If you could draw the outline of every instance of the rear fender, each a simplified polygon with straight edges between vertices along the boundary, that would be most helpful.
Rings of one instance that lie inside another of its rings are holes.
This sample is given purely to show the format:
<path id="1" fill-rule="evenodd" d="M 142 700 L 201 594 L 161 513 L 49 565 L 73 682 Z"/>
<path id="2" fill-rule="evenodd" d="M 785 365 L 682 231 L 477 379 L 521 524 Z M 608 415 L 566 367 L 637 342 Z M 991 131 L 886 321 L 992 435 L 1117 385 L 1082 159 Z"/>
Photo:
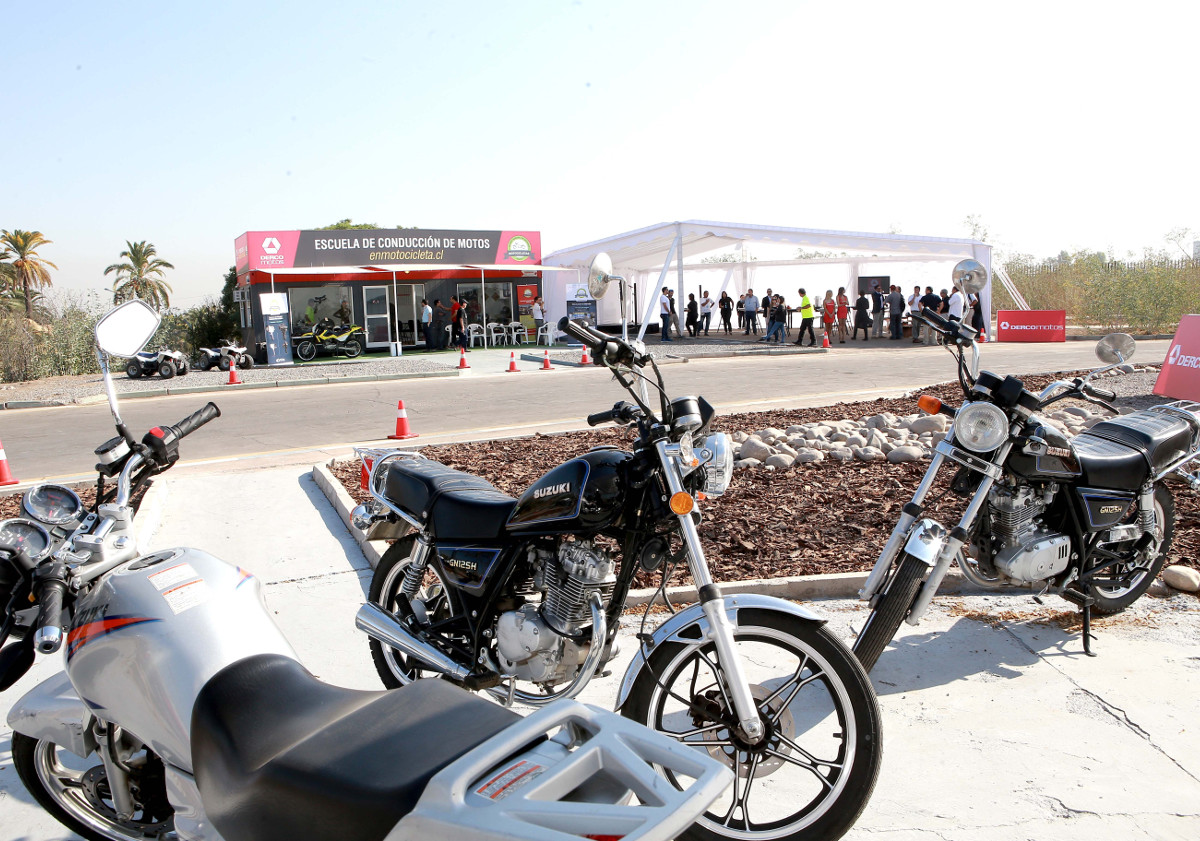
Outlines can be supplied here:
<path id="1" fill-rule="evenodd" d="M 615 709 L 620 710 L 628 698 L 639 675 L 645 667 L 647 658 L 663 643 L 674 642 L 690 646 L 698 646 L 709 642 L 711 627 L 700 603 L 696 603 L 677 613 L 657 628 L 652 634 L 649 642 L 640 646 L 623 677 Z M 740 594 L 721 597 L 730 621 L 736 625 L 738 611 L 746 609 L 780 612 L 794 616 L 817 625 L 824 625 L 825 620 L 805 607 L 779 598 L 753 594 Z"/>
<path id="2" fill-rule="evenodd" d="M 7 723 L 15 731 L 34 739 L 49 741 L 81 757 L 86 757 L 96 750 L 97 745 L 92 731 L 93 715 L 75 691 L 65 672 L 60 672 L 36 686 L 17 701 L 9 712 Z"/>

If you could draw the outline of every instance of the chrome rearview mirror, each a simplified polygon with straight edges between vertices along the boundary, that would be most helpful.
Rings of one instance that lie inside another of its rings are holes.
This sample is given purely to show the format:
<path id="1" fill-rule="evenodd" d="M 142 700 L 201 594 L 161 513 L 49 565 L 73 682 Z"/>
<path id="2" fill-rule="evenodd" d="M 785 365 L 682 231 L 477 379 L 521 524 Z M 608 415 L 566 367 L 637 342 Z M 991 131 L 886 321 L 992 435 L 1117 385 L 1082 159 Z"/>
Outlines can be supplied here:
<path id="1" fill-rule="evenodd" d="M 588 289 L 593 298 L 600 299 L 606 294 L 612 276 L 613 266 L 611 259 L 607 253 L 601 252 L 594 257 L 590 265 L 588 273 Z"/>
<path id="2" fill-rule="evenodd" d="M 160 322 L 160 316 L 152 307 L 142 300 L 134 299 L 117 306 L 98 321 L 95 327 L 95 338 L 99 347 L 111 356 L 122 357 L 132 357 L 146 345 L 157 330 Z"/>
<path id="3" fill-rule="evenodd" d="M 1113 333 L 1107 335 L 1100 340 L 1096 347 L 1096 356 L 1107 365 L 1114 365 L 1126 362 L 1133 357 L 1135 351 L 1136 343 L 1132 336 L 1126 333 Z"/>
<path id="4" fill-rule="evenodd" d="M 987 285 L 988 275 L 986 268 L 976 260 L 966 259 L 961 261 L 955 266 L 952 277 L 955 285 L 961 290 L 969 294 L 977 294 Z"/>

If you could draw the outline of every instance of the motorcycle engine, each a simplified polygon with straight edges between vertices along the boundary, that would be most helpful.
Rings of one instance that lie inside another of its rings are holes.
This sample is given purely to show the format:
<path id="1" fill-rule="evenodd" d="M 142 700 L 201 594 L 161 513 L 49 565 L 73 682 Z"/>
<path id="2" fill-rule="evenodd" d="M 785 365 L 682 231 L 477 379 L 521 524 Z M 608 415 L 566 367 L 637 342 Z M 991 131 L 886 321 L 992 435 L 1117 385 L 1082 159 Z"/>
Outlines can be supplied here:
<path id="1" fill-rule="evenodd" d="M 993 487 L 989 493 L 988 503 L 991 531 L 997 549 L 992 560 L 996 570 L 1008 578 L 1021 582 L 1035 582 L 1054 577 L 1066 569 L 1070 561 L 1071 543 L 1069 536 L 1045 528 L 1040 518 L 1057 488 L 1052 483 L 1043 492 L 1022 483 L 1015 487 L 999 485 Z"/>
<path id="2" fill-rule="evenodd" d="M 579 641 L 574 639 L 591 621 L 590 597 L 593 592 L 600 594 L 601 605 L 607 605 L 615 585 L 615 561 L 589 541 L 562 542 L 556 552 L 536 552 L 534 589 L 542 592 L 542 604 L 530 603 L 501 614 L 497 622 L 496 638 L 501 670 L 520 679 L 545 684 L 558 684 L 571 679 L 589 651 L 590 639 Z"/>

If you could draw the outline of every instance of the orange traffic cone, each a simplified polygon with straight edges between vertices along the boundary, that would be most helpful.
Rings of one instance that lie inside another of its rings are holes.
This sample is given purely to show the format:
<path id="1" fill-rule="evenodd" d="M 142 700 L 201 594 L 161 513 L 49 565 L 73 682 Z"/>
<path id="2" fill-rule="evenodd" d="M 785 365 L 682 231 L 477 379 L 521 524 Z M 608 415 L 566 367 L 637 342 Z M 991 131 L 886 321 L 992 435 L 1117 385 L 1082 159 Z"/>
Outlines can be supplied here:
<path id="1" fill-rule="evenodd" d="M 13 477 L 8 464 L 5 451 L 0 441 L 0 486 L 4 486 L 17 484 L 18 480 Z"/>
<path id="2" fill-rule="evenodd" d="M 988 343 L 986 328 L 981 328 L 979 339 L 979 343 Z"/>
<path id="3" fill-rule="evenodd" d="M 589 358 L 586 344 L 583 348 L 581 360 L 581 364 L 586 365 L 590 364 L 592 362 Z"/>
<path id="4" fill-rule="evenodd" d="M 238 375 L 236 362 L 231 361 L 229 369 L 229 376 L 227 385 L 243 384 Z"/>
<path id="5" fill-rule="evenodd" d="M 551 367 L 551 363 L 548 348 L 545 353 L 542 367 L 538 370 L 546 371 L 550 371 L 555 370 Z"/>
<path id="6" fill-rule="evenodd" d="M 506 372 L 511 373 L 518 373 L 521 371 L 516 367 L 515 358 L 515 352 L 510 352 L 510 361 L 509 366 Z"/>
<path id="7" fill-rule="evenodd" d="M 465 347 L 460 350 L 460 361 L 457 369 L 469 369 L 470 367 L 467 363 L 465 355 Z"/>
<path id="8" fill-rule="evenodd" d="M 418 434 L 410 431 L 406 412 L 403 401 L 399 399 L 397 411 L 396 429 L 395 433 L 388 436 L 389 439 L 405 439 L 418 437 Z"/>
<path id="9" fill-rule="evenodd" d="M 823 338 L 822 349 L 829 349 L 831 346 L 829 340 L 828 332 L 823 332 Z"/>

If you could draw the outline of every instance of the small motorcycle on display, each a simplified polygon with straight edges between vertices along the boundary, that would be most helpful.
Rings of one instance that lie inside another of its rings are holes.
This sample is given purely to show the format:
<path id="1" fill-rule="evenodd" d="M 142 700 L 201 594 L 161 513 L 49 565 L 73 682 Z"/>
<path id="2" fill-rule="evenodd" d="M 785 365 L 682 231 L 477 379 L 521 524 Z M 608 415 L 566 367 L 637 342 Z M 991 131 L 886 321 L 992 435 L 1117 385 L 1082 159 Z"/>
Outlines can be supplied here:
<path id="1" fill-rule="evenodd" d="M 138 442 L 121 420 L 103 352 L 99 354 L 118 435 L 97 449 L 100 477 L 92 512 L 66 486 L 42 485 L 29 490 L 22 501 L 28 517 L 0 522 L 0 647 L 0 692 L 8 689 L 43 655 L 65 648 L 65 670 L 32 688 L 10 710 L 13 764 L 36 803 L 76 834 L 92 841 L 177 838 L 186 841 L 384 841 L 523 841 L 577 841 L 581 838 L 665 840 L 677 837 L 730 785 L 734 775 L 711 757 L 604 710 L 564 700 L 525 718 L 440 680 L 389 691 L 357 691 L 324 684 L 304 668 L 266 610 L 260 584 L 250 573 L 197 549 L 179 548 L 138 555 L 131 502 L 140 485 L 178 462 L 180 440 L 221 414 L 212 402 L 177 424 L 154 427 Z M 113 356 L 132 357 L 159 323 L 156 312 L 136 299 L 112 311 L 95 327 L 98 345 Z M 116 487 L 105 493 L 105 479 L 116 476 Z"/>
<path id="2" fill-rule="evenodd" d="M 188 374 L 189 366 L 187 360 L 181 352 L 164 349 L 160 349 L 156 352 L 140 352 L 128 360 L 125 370 L 127 375 L 130 379 L 137 379 L 143 376 L 151 376 L 155 373 L 159 374 L 162 379 L 169 379 L 177 375 L 182 376 Z"/>
<path id="3" fill-rule="evenodd" d="M 352 359 L 362 354 L 365 332 L 362 327 L 354 324 L 343 324 L 336 327 L 331 318 L 322 318 L 312 329 L 298 328 L 293 329 L 293 342 L 296 356 L 304 362 L 314 359 L 318 351 L 330 354 L 343 354 Z"/>
<path id="4" fill-rule="evenodd" d="M 231 340 L 227 340 L 220 347 L 199 349 L 199 356 L 193 366 L 196 370 L 205 371 L 211 370 L 214 366 L 224 373 L 234 366 L 244 370 L 253 368 L 255 363 L 247 348 L 236 344 Z"/>
<path id="5" fill-rule="evenodd" d="M 1105 365 L 1081 377 L 1053 382 L 1036 395 L 1025 389 L 1021 380 L 980 370 L 974 329 L 925 309 L 921 319 L 944 337 L 944 345 L 957 355 L 959 381 L 966 401 L 956 409 L 926 395 L 917 402 L 925 413 L 950 415 L 954 420 L 859 594 L 871 603 L 871 613 L 853 648 L 864 667 L 870 670 L 903 621 L 917 625 L 953 562 L 977 587 L 1038 586 L 1081 607 L 1084 651 L 1091 656 L 1091 615 L 1119 613 L 1140 597 L 1162 569 L 1175 528 L 1173 496 L 1165 480 L 1175 474 L 1200 491 L 1200 402 L 1178 401 L 1123 415 L 1112 405 L 1115 394 L 1092 383 L 1095 376 L 1124 366 L 1134 353 L 1134 340 L 1126 334 L 1112 334 L 1099 341 L 1096 354 Z M 1102 406 L 1114 414 L 1070 440 L 1037 414 L 1066 397 Z M 941 470 L 957 466 L 949 491 L 970 500 L 958 523 L 950 531 L 924 514 L 924 502 Z M 963 292 L 978 292 L 986 282 L 986 270 L 974 260 L 958 264 L 953 279 Z M 968 348 L 973 356 L 969 367 L 963 354 Z"/>
<path id="6" fill-rule="evenodd" d="M 356 624 L 366 633 L 379 675 L 386 686 L 418 685 L 438 676 L 504 701 L 538 706 L 577 695 L 615 657 L 619 620 L 637 571 L 661 571 L 664 588 L 677 564 L 685 562 L 699 591 L 699 603 L 674 614 L 651 633 L 638 633 L 639 648 L 621 682 L 616 706 L 623 714 L 725 764 L 735 775 L 734 786 L 683 836 L 688 838 L 837 839 L 852 825 L 870 797 L 881 761 L 881 721 L 872 687 L 858 662 L 815 613 L 793 602 L 760 595 L 725 596 L 711 577 L 697 528 L 701 500 L 723 494 L 732 479 L 733 457 L 729 435 L 709 431 L 716 412 L 702 397 L 669 398 L 657 366 L 642 344 L 604 335 L 583 322 L 562 319 L 558 329 L 585 344 L 634 399 L 588 417 L 590 426 L 613 422 L 637 430 L 630 450 L 599 446 L 549 471 L 515 500 L 485 481 L 412 452 L 361 449 L 372 498 L 353 512 L 354 523 L 372 539 L 394 539 L 375 572 Z M 640 380 L 658 392 L 657 410 L 637 387 Z"/>

